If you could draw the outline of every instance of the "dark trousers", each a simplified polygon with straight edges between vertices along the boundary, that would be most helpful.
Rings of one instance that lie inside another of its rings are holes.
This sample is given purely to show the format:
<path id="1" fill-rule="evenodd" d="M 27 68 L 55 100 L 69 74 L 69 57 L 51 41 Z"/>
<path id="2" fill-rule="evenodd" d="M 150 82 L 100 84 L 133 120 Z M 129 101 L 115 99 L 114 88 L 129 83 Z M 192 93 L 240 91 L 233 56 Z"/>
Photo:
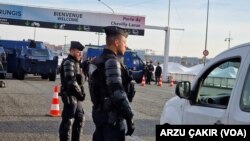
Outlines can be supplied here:
<path id="1" fill-rule="evenodd" d="M 155 75 L 155 84 L 158 84 L 160 79 L 160 76 Z"/>
<path id="2" fill-rule="evenodd" d="M 150 84 L 151 82 L 152 77 L 152 73 L 150 71 L 147 75 L 147 77 L 146 84 Z"/>
<path id="3" fill-rule="evenodd" d="M 120 120 L 114 125 L 109 124 L 107 120 L 108 120 L 108 118 L 107 113 L 103 113 L 97 112 L 93 110 L 92 117 L 93 115 L 93 120 L 95 124 L 96 128 L 93 135 L 93 141 L 125 141 L 125 125 L 124 120 Z"/>
<path id="4" fill-rule="evenodd" d="M 77 100 L 76 99 L 74 96 L 62 96 L 62 100 L 64 104 L 64 105 L 62 113 L 62 121 L 60 125 L 59 130 L 60 141 L 80 141 L 80 136 L 82 129 L 84 121 L 84 112 L 82 104 L 82 102 Z M 70 137 L 71 135 L 71 139 Z"/>

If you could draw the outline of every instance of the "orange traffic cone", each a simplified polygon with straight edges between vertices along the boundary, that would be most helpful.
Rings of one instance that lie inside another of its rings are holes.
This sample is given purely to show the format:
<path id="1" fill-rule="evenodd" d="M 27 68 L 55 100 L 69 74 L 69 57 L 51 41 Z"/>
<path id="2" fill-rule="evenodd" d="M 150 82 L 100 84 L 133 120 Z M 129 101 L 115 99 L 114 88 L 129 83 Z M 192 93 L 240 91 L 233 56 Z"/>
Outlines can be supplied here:
<path id="1" fill-rule="evenodd" d="M 145 79 L 144 74 L 142 78 L 141 86 L 145 86 Z"/>
<path id="2" fill-rule="evenodd" d="M 158 83 L 158 87 L 159 85 L 161 88 L 162 84 L 162 77 L 161 75 Z"/>
<path id="3" fill-rule="evenodd" d="M 53 98 L 51 104 L 52 104 L 51 107 L 50 111 L 48 115 L 51 116 L 56 117 L 62 115 L 60 114 L 59 105 L 58 91 L 58 87 L 57 84 L 54 88 L 54 93 Z"/>
<path id="4" fill-rule="evenodd" d="M 6 86 L 5 82 L 4 81 L 0 81 L 0 88 L 5 88 Z"/>

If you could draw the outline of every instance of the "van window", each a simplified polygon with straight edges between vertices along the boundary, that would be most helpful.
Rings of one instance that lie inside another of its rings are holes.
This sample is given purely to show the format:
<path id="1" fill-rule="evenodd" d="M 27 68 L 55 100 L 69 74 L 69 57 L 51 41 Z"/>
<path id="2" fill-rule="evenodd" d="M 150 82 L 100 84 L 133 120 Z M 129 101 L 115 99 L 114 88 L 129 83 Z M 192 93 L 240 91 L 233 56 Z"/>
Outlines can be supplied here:
<path id="1" fill-rule="evenodd" d="M 240 107 L 243 111 L 250 112 L 250 66 L 247 72 L 248 73 L 245 81 L 243 89 L 240 103 Z"/>
<path id="2" fill-rule="evenodd" d="M 209 74 L 202 80 L 200 89 L 198 91 L 198 95 L 197 100 L 198 104 L 205 106 L 213 107 L 218 108 L 226 108 L 228 104 L 231 94 L 238 71 L 240 64 L 240 59 L 231 59 L 227 61 L 223 61 L 223 63 L 221 63 L 213 67 L 210 72 L 206 73 Z"/>
<path id="3" fill-rule="evenodd" d="M 133 64 L 137 66 L 140 65 L 140 60 L 138 58 L 134 58 L 133 60 Z"/>
<path id="4" fill-rule="evenodd" d="M 44 49 L 35 49 L 31 50 L 31 55 L 37 57 L 47 57 L 48 55 L 48 51 Z"/>

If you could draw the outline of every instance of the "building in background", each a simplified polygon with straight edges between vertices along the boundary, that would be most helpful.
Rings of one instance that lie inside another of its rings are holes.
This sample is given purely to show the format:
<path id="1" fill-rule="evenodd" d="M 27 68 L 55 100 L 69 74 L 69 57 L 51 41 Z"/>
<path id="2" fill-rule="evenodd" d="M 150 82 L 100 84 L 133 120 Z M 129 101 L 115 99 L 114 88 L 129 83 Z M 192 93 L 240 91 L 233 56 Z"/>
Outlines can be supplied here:
<path id="1" fill-rule="evenodd" d="M 138 49 L 136 50 L 135 50 L 140 58 L 142 58 L 142 60 L 146 62 L 147 61 L 148 61 L 152 60 L 154 65 L 156 65 L 159 61 L 162 65 L 164 61 L 164 56 L 159 54 L 157 54 L 157 52 L 151 49 Z M 190 57 L 184 56 L 183 57 L 177 56 L 169 56 L 169 62 L 172 62 L 180 64 L 186 67 L 190 67 L 194 66 L 198 64 L 202 64 L 203 62 L 203 58 L 194 57 Z M 207 62 L 211 59 L 206 59 L 206 63 Z"/>
<path id="2" fill-rule="evenodd" d="M 62 45 L 56 45 L 48 43 L 44 43 L 46 47 L 52 50 L 54 54 L 59 55 L 57 56 L 61 56 L 69 53 L 70 44 Z"/>

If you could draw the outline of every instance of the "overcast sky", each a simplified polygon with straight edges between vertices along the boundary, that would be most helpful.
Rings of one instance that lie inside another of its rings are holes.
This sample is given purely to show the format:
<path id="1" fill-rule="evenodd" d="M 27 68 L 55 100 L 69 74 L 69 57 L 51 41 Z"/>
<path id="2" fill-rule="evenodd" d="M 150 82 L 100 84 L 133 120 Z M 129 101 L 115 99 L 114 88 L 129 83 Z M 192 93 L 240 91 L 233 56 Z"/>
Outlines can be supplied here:
<path id="1" fill-rule="evenodd" d="M 213 57 L 228 48 L 228 44 L 225 40 L 230 32 L 232 37 L 231 46 L 242 44 L 250 41 L 250 0 L 210 0 L 210 6 L 208 30 L 208 39 L 207 48 L 209 51 L 209 57 Z M 206 22 L 207 0 L 171 0 L 170 27 L 177 28 L 183 28 L 185 31 L 171 30 L 170 45 L 170 56 L 179 56 L 202 57 L 202 52 L 205 46 Z M 101 0 L 111 7 L 116 13 L 138 15 L 146 16 L 146 25 L 163 26 L 167 26 L 168 20 L 168 0 L 119 0 Z M 97 0 L 12 0 L 9 4 L 49 7 L 76 10 L 111 13 L 111 10 L 109 9 Z M 85 44 L 97 44 L 98 40 L 98 37 L 96 33 L 89 32 L 69 31 L 40 28 L 37 28 L 36 33 L 36 40 L 40 40 L 58 45 L 60 44 L 64 44 L 65 36 L 67 36 L 67 43 L 71 40 L 77 40 Z M 131 49 L 151 49 L 155 50 L 159 53 L 163 53 L 165 35 L 164 31 L 159 31 L 149 30 L 145 29 L 145 36 L 129 36 L 127 44 Z M 34 28 L 28 27 L 14 26 L 0 25 L 1 39 L 32 39 L 34 34 Z M 101 35 L 100 43 L 105 44 L 105 36 Z M 6 0 L 0 0 L 1 3 L 6 3 Z"/>

